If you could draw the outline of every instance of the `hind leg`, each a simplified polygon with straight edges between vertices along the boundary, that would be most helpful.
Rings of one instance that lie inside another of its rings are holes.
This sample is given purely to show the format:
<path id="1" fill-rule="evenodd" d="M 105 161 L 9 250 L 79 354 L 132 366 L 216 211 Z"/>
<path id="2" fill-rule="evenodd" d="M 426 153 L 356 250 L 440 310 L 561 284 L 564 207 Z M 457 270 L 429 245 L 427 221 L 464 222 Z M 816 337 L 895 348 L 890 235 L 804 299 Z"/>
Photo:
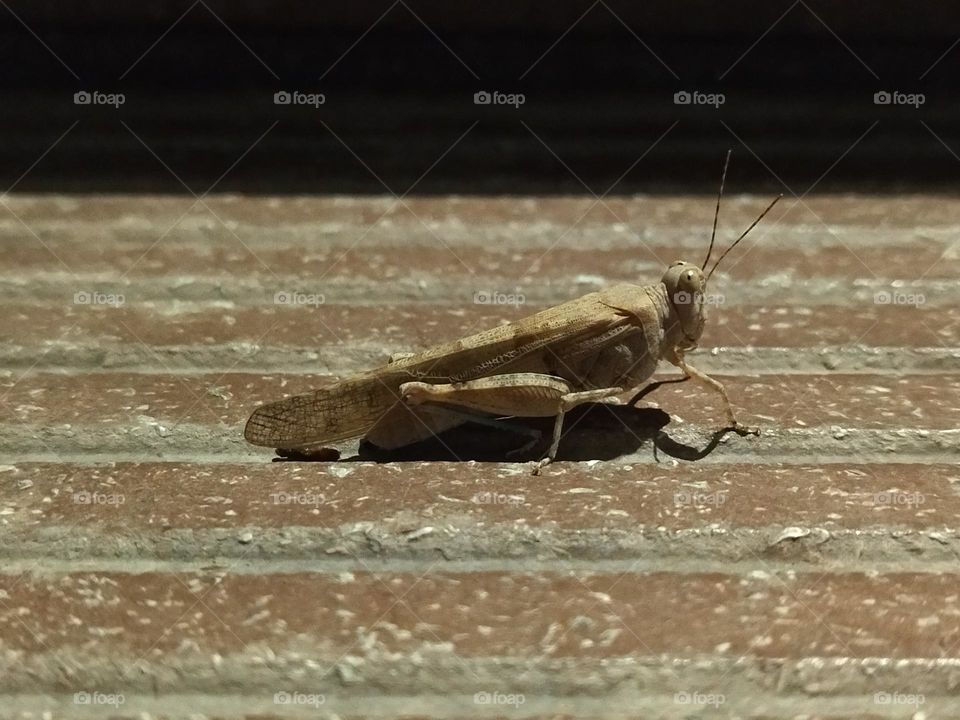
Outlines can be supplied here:
<path id="1" fill-rule="evenodd" d="M 577 405 L 605 399 L 623 392 L 622 388 L 616 387 L 575 392 L 568 382 L 559 377 L 534 373 L 516 373 L 485 378 L 461 383 L 433 385 L 419 382 L 404 383 L 400 389 L 404 402 L 419 407 L 429 403 L 511 417 L 555 417 L 552 442 L 546 456 L 538 465 L 535 472 L 555 458 L 561 436 L 564 414 Z"/>

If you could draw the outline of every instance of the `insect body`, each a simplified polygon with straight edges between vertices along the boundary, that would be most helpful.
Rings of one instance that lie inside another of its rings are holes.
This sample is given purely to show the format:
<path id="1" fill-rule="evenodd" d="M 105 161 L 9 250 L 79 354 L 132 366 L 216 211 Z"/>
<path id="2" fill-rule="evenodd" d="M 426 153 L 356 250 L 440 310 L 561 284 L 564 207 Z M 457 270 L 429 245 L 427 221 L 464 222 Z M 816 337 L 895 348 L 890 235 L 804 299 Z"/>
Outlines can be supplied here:
<path id="1" fill-rule="evenodd" d="M 726 251 L 709 272 L 689 262 L 672 262 L 657 285 L 620 284 L 536 313 L 518 321 L 394 360 L 381 367 L 345 379 L 329 387 L 263 405 L 255 410 L 245 427 L 245 439 L 256 445 L 307 452 L 331 443 L 361 436 L 372 444 L 385 449 L 399 448 L 469 421 L 488 420 L 491 416 L 556 417 L 551 445 L 542 464 L 556 457 L 565 412 L 585 402 L 607 401 L 650 379 L 662 359 L 676 365 L 684 375 L 675 382 L 694 378 L 722 395 L 728 426 L 743 433 L 722 384 L 688 364 L 684 354 L 697 347 L 704 328 L 706 283 Z M 777 202 L 778 197 L 727 251 L 737 244 Z M 713 245 L 713 236 L 703 268 L 707 265 Z"/>

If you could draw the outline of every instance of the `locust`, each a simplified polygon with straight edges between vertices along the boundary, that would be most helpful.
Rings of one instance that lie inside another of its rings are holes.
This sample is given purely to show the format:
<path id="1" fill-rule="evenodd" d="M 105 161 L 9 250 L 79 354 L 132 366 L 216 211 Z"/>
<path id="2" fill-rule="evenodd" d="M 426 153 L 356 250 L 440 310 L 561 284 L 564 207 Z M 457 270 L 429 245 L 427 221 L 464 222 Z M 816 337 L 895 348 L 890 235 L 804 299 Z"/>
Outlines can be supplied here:
<path id="1" fill-rule="evenodd" d="M 498 327 L 426 349 L 422 352 L 392 356 L 386 364 L 307 393 L 258 406 L 245 425 L 245 440 L 255 445 L 275 448 L 280 455 L 323 453 L 330 444 L 359 437 L 379 449 L 394 450 L 470 422 L 490 424 L 509 418 L 555 417 L 550 447 L 535 466 L 535 472 L 556 458 L 566 412 L 584 403 L 617 403 L 618 397 L 652 378 L 661 360 L 678 367 L 682 376 L 649 384 L 629 401 L 633 404 L 660 385 L 694 379 L 721 397 L 728 428 L 742 435 L 759 432 L 738 422 L 724 385 L 689 363 L 685 355 L 698 347 L 706 322 L 705 299 L 708 281 L 726 255 L 741 242 L 783 196 L 778 196 L 707 270 L 715 242 L 721 200 L 730 156 L 726 153 L 707 254 L 700 266 L 679 259 L 669 265 L 657 285 L 617 284 Z M 539 439 L 535 439 L 513 452 L 523 454 Z"/>

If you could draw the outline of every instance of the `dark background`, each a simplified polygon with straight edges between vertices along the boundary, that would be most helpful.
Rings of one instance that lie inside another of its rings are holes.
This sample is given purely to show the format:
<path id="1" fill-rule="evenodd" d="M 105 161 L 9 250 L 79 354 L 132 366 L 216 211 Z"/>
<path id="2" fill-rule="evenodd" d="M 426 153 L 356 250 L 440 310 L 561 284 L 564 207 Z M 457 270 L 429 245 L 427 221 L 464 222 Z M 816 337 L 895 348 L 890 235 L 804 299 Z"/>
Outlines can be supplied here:
<path id="1" fill-rule="evenodd" d="M 333 3 L 177 1 L 60 3 L 4 0 L 0 15 L 3 102 L 0 114 L 0 187 L 10 186 L 36 162 L 15 191 L 121 192 L 203 193 L 222 175 L 214 190 L 265 193 L 363 193 L 404 192 L 436 162 L 414 193 L 549 193 L 714 191 L 725 148 L 735 149 L 728 184 L 733 192 L 888 192 L 954 190 L 960 187 L 960 88 L 960 20 L 949 4 L 786 2 L 478 2 L 457 4 L 435 1 Z M 521 108 L 474 105 L 473 94 L 481 89 L 526 95 Z M 277 90 L 325 93 L 321 108 L 274 105 Z M 723 92 L 727 101 L 720 107 L 675 105 L 675 91 Z M 126 95 L 121 108 L 74 105 L 78 89 Z M 921 107 L 875 105 L 873 93 L 883 90 L 925 94 Z"/>

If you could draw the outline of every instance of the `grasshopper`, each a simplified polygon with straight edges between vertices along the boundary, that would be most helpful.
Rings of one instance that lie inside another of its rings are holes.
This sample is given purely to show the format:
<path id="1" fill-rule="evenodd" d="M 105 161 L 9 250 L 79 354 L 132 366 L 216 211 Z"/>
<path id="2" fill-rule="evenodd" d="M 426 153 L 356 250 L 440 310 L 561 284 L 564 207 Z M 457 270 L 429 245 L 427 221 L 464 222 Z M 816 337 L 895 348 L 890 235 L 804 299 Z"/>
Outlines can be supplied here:
<path id="1" fill-rule="evenodd" d="M 467 422 L 491 424 L 504 417 L 555 417 L 551 446 L 534 471 L 556 458 L 565 412 L 587 402 L 620 402 L 616 397 L 650 379 L 662 359 L 680 368 L 682 377 L 653 383 L 633 396 L 631 405 L 661 384 L 696 379 L 721 396 L 730 430 L 743 434 L 759 432 L 738 423 L 724 385 L 688 363 L 684 355 L 697 347 L 705 326 L 704 297 L 707 283 L 723 259 L 762 219 L 783 195 L 777 197 L 706 271 L 713 249 L 730 152 L 724 163 L 710 242 L 705 260 L 699 267 L 683 260 L 672 262 L 657 285 L 619 284 L 545 310 L 515 322 L 411 354 L 392 357 L 387 364 L 314 391 L 262 405 L 250 416 L 243 434 L 251 444 L 276 448 L 282 454 L 308 455 L 331 443 L 362 436 L 369 443 L 387 451 L 411 444 Z M 525 453 L 538 440 L 539 436 L 510 455 Z"/>

